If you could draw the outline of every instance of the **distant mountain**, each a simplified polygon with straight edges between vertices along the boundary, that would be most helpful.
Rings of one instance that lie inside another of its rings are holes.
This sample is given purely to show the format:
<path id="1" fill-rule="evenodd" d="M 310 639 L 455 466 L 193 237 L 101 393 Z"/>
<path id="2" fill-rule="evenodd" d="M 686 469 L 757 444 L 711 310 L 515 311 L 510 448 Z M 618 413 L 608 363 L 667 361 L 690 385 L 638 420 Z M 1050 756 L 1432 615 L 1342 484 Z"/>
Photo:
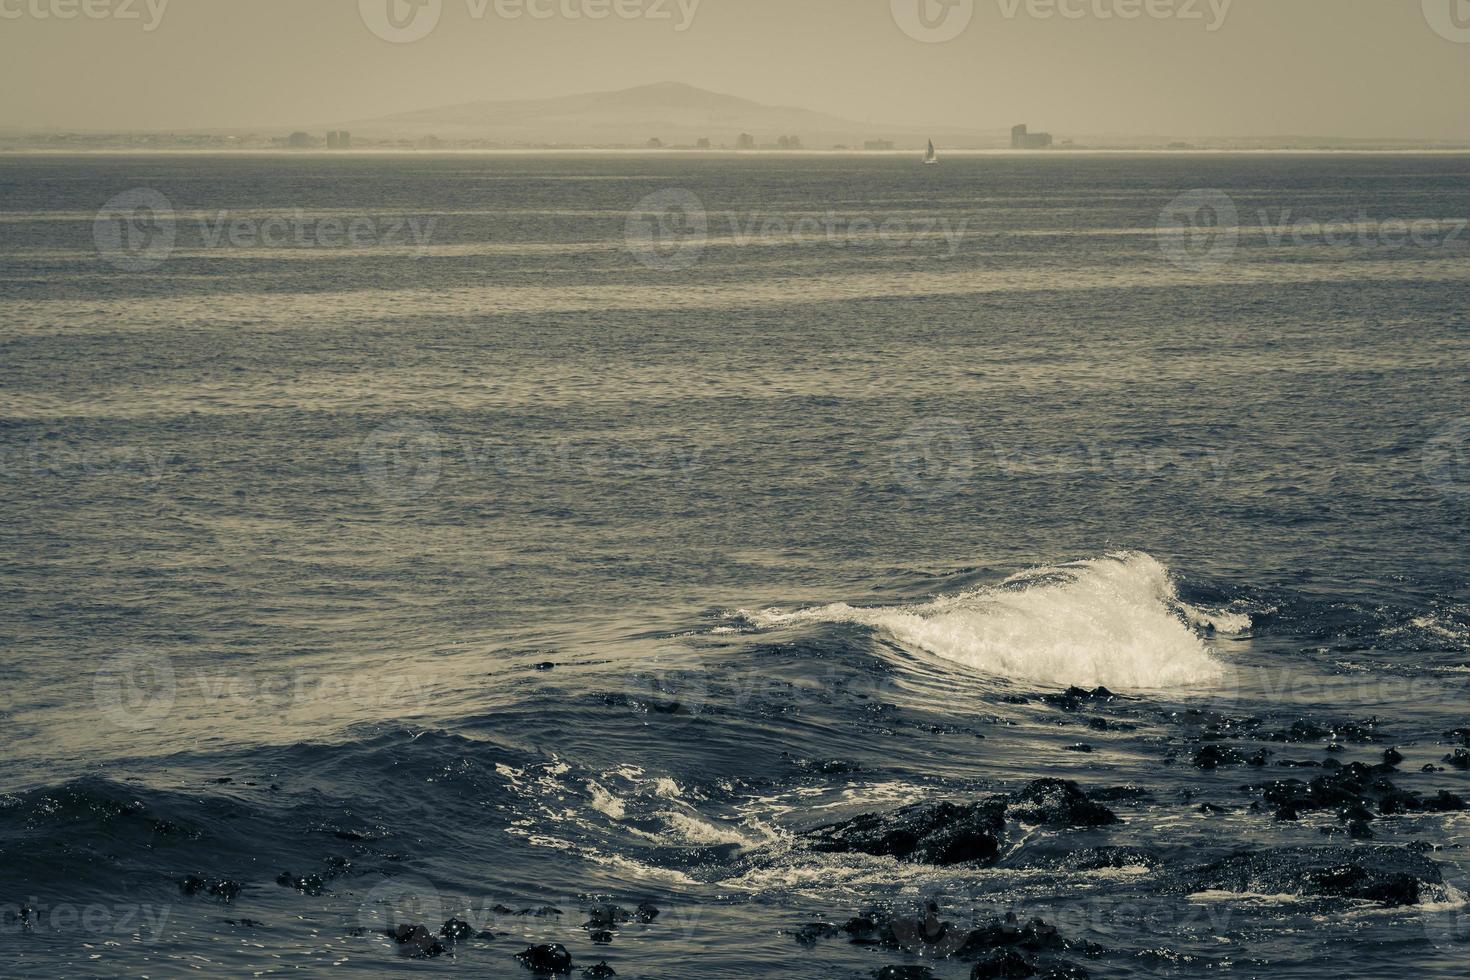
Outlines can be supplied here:
<path id="1" fill-rule="evenodd" d="M 962 138 L 966 145 L 993 145 L 997 136 L 935 128 L 860 123 L 794 107 L 771 106 L 678 83 L 660 83 L 621 91 L 532 100 L 482 101 L 337 124 L 367 139 L 436 137 L 448 141 L 479 140 L 506 144 L 643 145 L 654 137 L 667 145 L 691 145 L 706 137 L 715 146 L 734 145 L 740 133 L 750 133 L 759 144 L 773 144 L 781 136 L 798 136 L 807 148 L 824 149 L 839 144 L 853 146 L 874 139 L 892 139 L 901 147 L 920 146 L 929 136 L 949 142 Z"/>

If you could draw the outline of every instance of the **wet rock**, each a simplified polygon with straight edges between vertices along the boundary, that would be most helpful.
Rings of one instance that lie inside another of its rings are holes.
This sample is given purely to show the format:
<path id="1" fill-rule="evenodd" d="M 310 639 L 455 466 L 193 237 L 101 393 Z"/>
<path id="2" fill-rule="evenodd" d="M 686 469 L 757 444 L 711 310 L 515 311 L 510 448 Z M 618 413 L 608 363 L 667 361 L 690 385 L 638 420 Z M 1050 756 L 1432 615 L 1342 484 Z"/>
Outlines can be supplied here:
<path id="1" fill-rule="evenodd" d="M 290 872 L 282 872 L 276 879 L 276 883 L 283 887 L 292 888 L 303 894 L 311 896 L 320 896 L 325 890 L 325 882 L 320 875 L 312 874 L 301 876 L 295 875 Z"/>
<path id="2" fill-rule="evenodd" d="M 1463 770 L 1470 769 L 1470 750 L 1463 748 L 1457 748 L 1450 754 L 1443 757 L 1442 761 L 1447 763 L 1456 769 Z"/>
<path id="3" fill-rule="evenodd" d="M 612 904 L 602 904 L 588 910 L 588 919 L 584 926 L 593 929 L 610 929 L 630 921 L 633 917 L 625 908 Z"/>
<path id="4" fill-rule="evenodd" d="M 569 974 L 573 968 L 572 958 L 562 944 L 540 944 L 529 948 L 516 955 L 516 959 L 527 969 L 538 974 Z"/>
<path id="5" fill-rule="evenodd" d="M 597 980 L 597 978 L 606 978 L 616 976 L 616 971 L 609 965 L 604 960 L 583 970 L 583 976 Z"/>
<path id="6" fill-rule="evenodd" d="M 416 958 L 434 958 L 448 953 L 448 948 L 423 925 L 400 924 L 391 931 L 390 935 L 398 946 L 401 954 Z"/>
<path id="7" fill-rule="evenodd" d="M 1262 790 L 1265 801 L 1278 807 L 1289 807 L 1298 811 L 1334 809 L 1351 813 L 1351 819 L 1372 820 L 1371 804 L 1379 813 L 1387 815 L 1417 812 L 1437 812 L 1463 809 L 1465 801 L 1444 791 L 1432 799 L 1424 799 L 1417 794 L 1397 787 L 1387 776 L 1398 771 L 1385 764 L 1370 766 L 1355 762 L 1305 783 L 1299 780 L 1282 780 L 1253 787 Z"/>
<path id="8" fill-rule="evenodd" d="M 1040 779 L 1032 782 L 1025 788 L 1010 796 L 1006 815 L 1023 823 L 1056 827 L 1096 827 L 1119 823 L 1118 817 L 1107 807 L 1090 799 L 1076 783 L 1057 779 Z"/>
<path id="9" fill-rule="evenodd" d="M 1192 764 L 1197 768 L 1205 770 L 1213 770 L 1223 766 L 1230 766 L 1243 765 L 1246 761 L 1245 756 L 1233 748 L 1223 745 L 1211 744 L 1205 746 L 1196 753 Z"/>
<path id="10" fill-rule="evenodd" d="M 1033 866 L 1072 871 L 1085 871 L 1131 867 L 1156 867 L 1159 862 L 1157 856 L 1140 848 L 1119 846 L 1099 846 L 1079 849 L 1038 861 Z"/>
<path id="11" fill-rule="evenodd" d="M 1075 712 L 1085 704 L 1107 704 L 1119 699 L 1118 695 L 1101 686 L 1090 691 L 1073 686 L 1061 694 L 1045 694 L 1040 696 L 1040 700 L 1066 711 Z"/>
<path id="12" fill-rule="evenodd" d="M 614 935 L 611 931 L 603 930 L 594 930 L 589 933 L 590 941 L 598 945 L 610 945 L 614 940 Z"/>
<path id="13" fill-rule="evenodd" d="M 642 902 L 636 908 L 634 914 L 635 921 L 642 923 L 650 923 L 657 919 L 660 914 L 660 910 L 652 904 L 647 902 Z"/>
<path id="14" fill-rule="evenodd" d="M 869 814 L 812 831 L 814 850 L 831 853 L 857 852 L 878 856 L 892 856 L 906 861 L 940 865 L 993 862 L 998 855 L 1000 836 L 1003 830 L 1004 801 L 991 800 L 965 806 L 946 803 L 913 805 L 890 814 Z"/>
<path id="15" fill-rule="evenodd" d="M 444 923 L 440 930 L 439 935 L 454 945 L 473 936 L 474 932 L 473 928 L 468 922 L 455 918 L 451 918 Z"/>
<path id="16" fill-rule="evenodd" d="M 1079 743 L 1065 747 L 1066 751 L 1088 754 L 1093 753 L 1093 747 L 1085 743 Z"/>
<path id="17" fill-rule="evenodd" d="M 1014 950 L 1005 950 L 993 954 L 975 964 L 971 972 L 971 980 L 992 980 L 992 978 L 1025 978 L 1037 976 L 1037 970 L 1030 961 Z"/>
<path id="18" fill-rule="evenodd" d="M 803 945 L 813 945 L 821 940 L 834 937 L 841 931 L 837 925 L 827 922 L 817 922 L 802 925 L 789 933 L 795 938 L 797 942 Z"/>
<path id="19" fill-rule="evenodd" d="M 1440 866 L 1405 848 L 1367 845 L 1349 848 L 1283 848 L 1240 854 L 1198 868 L 1165 873 L 1164 887 L 1166 891 L 1190 893 L 1197 891 L 1218 890 L 1242 893 L 1283 894 L 1368 900 L 1391 906 L 1418 904 L 1428 887 L 1443 884 Z"/>
<path id="20" fill-rule="evenodd" d="M 233 901 L 239 894 L 243 887 L 241 883 L 233 880 L 212 878 L 196 875 L 190 875 L 180 881 L 181 893 L 187 896 L 204 895 L 228 903 Z"/>
<path id="21" fill-rule="evenodd" d="M 1404 756 L 1395 748 L 1389 748 L 1384 751 L 1383 756 L 1383 760 L 1386 765 L 1392 766 L 1396 766 L 1404 761 Z"/>
<path id="22" fill-rule="evenodd" d="M 933 974 L 929 968 L 924 966 L 904 965 L 899 966 L 891 965 L 879 969 L 874 975 L 877 980 L 932 980 Z"/>

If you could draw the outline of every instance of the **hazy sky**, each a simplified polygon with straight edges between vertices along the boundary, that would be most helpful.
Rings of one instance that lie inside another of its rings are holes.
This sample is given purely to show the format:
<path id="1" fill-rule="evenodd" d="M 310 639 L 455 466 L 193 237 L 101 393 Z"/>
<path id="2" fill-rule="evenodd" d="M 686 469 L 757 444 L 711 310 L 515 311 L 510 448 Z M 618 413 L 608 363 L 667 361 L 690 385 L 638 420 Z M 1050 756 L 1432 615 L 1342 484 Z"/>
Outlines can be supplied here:
<path id="1" fill-rule="evenodd" d="M 299 127 L 460 102 L 552 96 L 673 80 L 771 103 L 797 105 L 860 120 L 998 128 L 1023 118 L 1058 134 L 1305 135 L 1470 138 L 1470 0 L 909 0 L 392 0 L 407 25 L 417 2 L 442 2 L 437 28 L 417 42 L 389 43 L 368 30 L 359 3 L 383 10 L 391 0 L 0 0 L 0 124 L 89 128 Z M 973 3 L 970 25 L 952 41 L 925 44 L 899 29 L 898 18 L 918 26 L 918 2 L 942 32 Z M 1441 4 L 1440 33 L 1425 12 Z"/>

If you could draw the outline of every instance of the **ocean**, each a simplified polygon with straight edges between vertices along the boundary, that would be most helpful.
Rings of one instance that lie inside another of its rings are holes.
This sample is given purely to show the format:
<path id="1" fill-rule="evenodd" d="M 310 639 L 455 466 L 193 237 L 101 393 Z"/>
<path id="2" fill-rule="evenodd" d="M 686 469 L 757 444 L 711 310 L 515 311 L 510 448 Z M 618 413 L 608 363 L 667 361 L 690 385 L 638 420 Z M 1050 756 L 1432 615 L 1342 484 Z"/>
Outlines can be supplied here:
<path id="1" fill-rule="evenodd" d="M 1089 153 L 947 155 L 936 168 L 907 157 L 795 154 L 11 155 L 0 160 L 0 973 L 10 977 L 530 975 L 564 947 L 576 976 L 665 977 L 1463 977 L 1470 962 L 1470 579 L 1470 155 Z M 964 861 L 926 836 L 967 812 Z"/>

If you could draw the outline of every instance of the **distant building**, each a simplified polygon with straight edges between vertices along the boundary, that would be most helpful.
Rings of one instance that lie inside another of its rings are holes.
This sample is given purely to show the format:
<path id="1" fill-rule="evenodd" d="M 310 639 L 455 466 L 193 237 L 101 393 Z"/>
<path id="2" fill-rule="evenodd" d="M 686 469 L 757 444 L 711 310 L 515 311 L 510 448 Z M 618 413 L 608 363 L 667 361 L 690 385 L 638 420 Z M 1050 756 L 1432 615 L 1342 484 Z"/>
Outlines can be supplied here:
<path id="1" fill-rule="evenodd" d="M 756 142 L 754 137 L 748 133 L 741 133 L 737 139 L 736 146 L 736 150 L 752 150 L 756 149 Z"/>
<path id="2" fill-rule="evenodd" d="M 289 147 L 298 149 L 309 148 L 313 145 L 313 138 L 307 132 L 294 132 L 288 137 L 287 144 Z"/>
<path id="3" fill-rule="evenodd" d="M 895 147 L 894 141 L 883 139 L 869 140 L 864 143 L 864 149 L 868 151 L 892 151 Z"/>
<path id="4" fill-rule="evenodd" d="M 339 139 L 339 148 L 344 150 L 351 149 L 352 141 L 352 137 L 350 131 L 340 131 L 338 135 Z"/>
<path id="5" fill-rule="evenodd" d="M 339 131 L 328 131 L 326 138 L 326 146 L 328 150 L 336 150 L 340 148 Z"/>
<path id="6" fill-rule="evenodd" d="M 707 150 L 711 149 L 711 141 L 707 138 L 702 138 L 697 141 L 697 149 L 703 150 Z"/>
<path id="7" fill-rule="evenodd" d="M 799 150 L 803 148 L 802 140 L 797 136 L 782 136 L 778 138 L 777 145 L 779 149 L 786 150 Z"/>
<path id="8" fill-rule="evenodd" d="M 660 149 L 664 147 L 663 141 L 659 138 L 653 137 L 646 142 L 646 148 L 651 149 Z"/>
<path id="9" fill-rule="evenodd" d="M 1041 149 L 1050 148 L 1053 143 L 1053 137 L 1047 133 L 1030 133 L 1026 124 L 1020 124 L 1012 128 L 1012 149 Z"/>

